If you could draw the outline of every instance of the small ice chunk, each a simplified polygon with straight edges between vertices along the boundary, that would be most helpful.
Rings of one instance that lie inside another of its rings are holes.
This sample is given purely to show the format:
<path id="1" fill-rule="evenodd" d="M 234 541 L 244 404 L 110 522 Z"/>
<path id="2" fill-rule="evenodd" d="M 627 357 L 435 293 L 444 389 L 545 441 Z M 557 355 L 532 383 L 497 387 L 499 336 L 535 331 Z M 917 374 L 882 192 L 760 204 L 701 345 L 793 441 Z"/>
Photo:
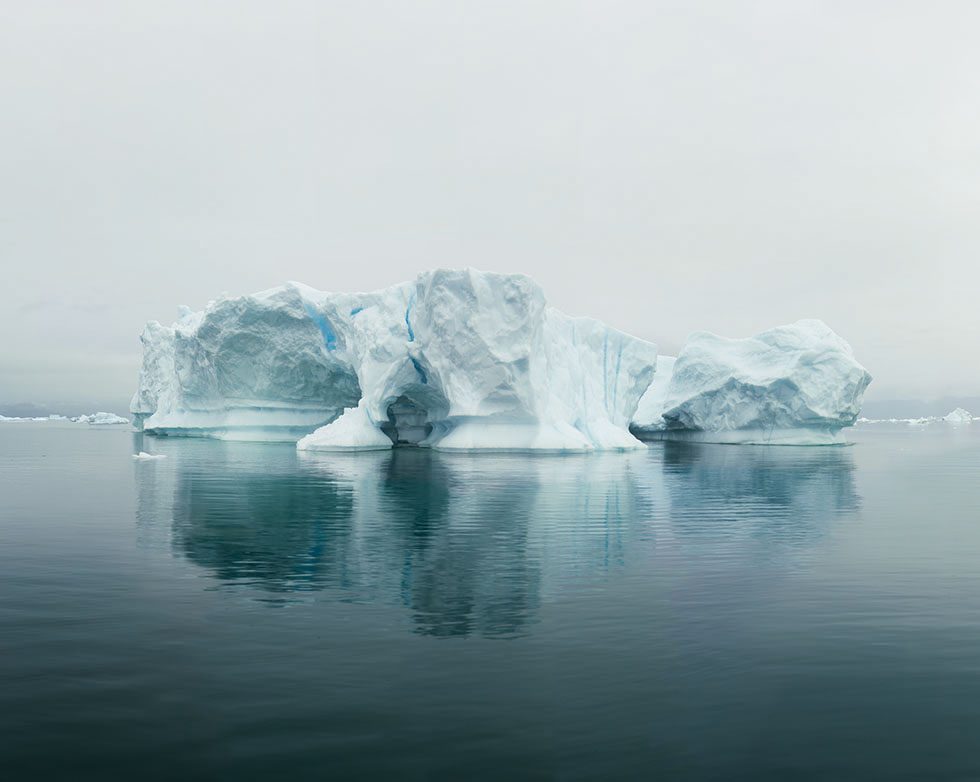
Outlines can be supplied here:
<path id="1" fill-rule="evenodd" d="M 142 451 L 137 454 L 134 454 L 132 458 L 135 460 L 154 460 L 163 459 L 167 457 L 163 454 L 152 454 Z"/>

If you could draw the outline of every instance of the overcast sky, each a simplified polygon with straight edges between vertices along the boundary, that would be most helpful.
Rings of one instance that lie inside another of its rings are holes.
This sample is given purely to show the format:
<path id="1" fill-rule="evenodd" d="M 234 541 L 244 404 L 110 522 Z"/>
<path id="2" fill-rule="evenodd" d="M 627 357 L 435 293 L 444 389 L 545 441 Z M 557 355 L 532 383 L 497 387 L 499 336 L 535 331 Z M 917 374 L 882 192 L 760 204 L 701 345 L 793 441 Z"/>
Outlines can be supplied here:
<path id="1" fill-rule="evenodd" d="M 694 329 L 740 337 L 803 317 L 820 317 L 847 339 L 875 377 L 868 399 L 980 394 L 980 3 L 966 2 L 499 2 L 19 2 L 0 0 L 0 264 L 7 302 L 0 310 L 0 401 L 126 400 L 135 386 L 143 321 L 173 321 L 178 303 L 198 308 L 223 291 L 246 294 L 293 278 L 325 290 L 365 290 L 396 283 L 435 265 L 527 272 L 542 284 L 551 303 L 572 314 L 593 315 L 675 352 Z"/>

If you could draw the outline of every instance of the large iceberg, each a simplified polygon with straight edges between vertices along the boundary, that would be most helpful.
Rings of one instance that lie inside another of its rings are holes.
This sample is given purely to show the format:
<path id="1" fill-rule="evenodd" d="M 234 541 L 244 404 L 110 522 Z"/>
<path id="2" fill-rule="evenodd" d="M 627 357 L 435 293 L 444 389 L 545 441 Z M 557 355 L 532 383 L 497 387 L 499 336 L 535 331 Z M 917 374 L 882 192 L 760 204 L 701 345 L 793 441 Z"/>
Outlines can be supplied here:
<path id="1" fill-rule="evenodd" d="M 184 307 L 172 327 L 150 322 L 143 333 L 144 360 L 131 408 L 137 428 L 156 434 L 298 441 L 300 451 L 387 449 L 398 443 L 452 450 L 580 450 L 636 448 L 643 439 L 679 439 L 735 443 L 833 444 L 843 441 L 841 429 L 855 423 L 870 376 L 855 359 L 849 345 L 819 320 L 804 320 L 745 339 L 727 339 L 703 332 L 693 335 L 678 357 L 658 357 L 655 346 L 589 318 L 572 318 L 547 305 L 541 289 L 528 276 L 441 269 L 423 273 L 414 280 L 371 293 L 326 293 L 295 282 L 250 296 L 221 298 L 195 314 Z"/>
<path id="2" fill-rule="evenodd" d="M 399 442 L 451 450 L 591 450 L 641 447 L 628 428 L 638 403 L 654 376 L 657 347 L 588 318 L 572 318 L 546 305 L 542 290 L 527 276 L 444 269 L 423 273 L 414 281 L 371 293 L 325 293 L 296 282 L 254 295 L 213 301 L 200 314 L 185 310 L 171 327 L 149 322 L 143 333 L 144 362 L 131 408 L 137 427 L 156 434 L 209 436 L 231 439 L 297 439 L 300 450 L 386 449 Z"/>
<path id="3" fill-rule="evenodd" d="M 849 345 L 820 320 L 805 320 L 775 328 L 747 339 L 728 339 L 702 331 L 691 336 L 675 362 L 665 362 L 641 402 L 631 430 L 643 439 L 678 439 L 728 443 L 805 444 L 833 444 L 843 442 L 841 429 L 855 423 L 871 376 L 856 360 Z"/>
<path id="4" fill-rule="evenodd" d="M 244 297 L 226 298 L 211 302 L 200 314 L 182 307 L 181 316 L 170 328 L 155 322 L 148 323 L 142 335 L 143 361 L 138 388 L 130 407 L 137 428 L 158 434 L 211 436 L 228 439 L 294 440 L 333 419 L 361 397 L 356 375 L 336 334 L 331 333 L 320 303 L 325 295 L 301 285 L 293 284 Z"/>

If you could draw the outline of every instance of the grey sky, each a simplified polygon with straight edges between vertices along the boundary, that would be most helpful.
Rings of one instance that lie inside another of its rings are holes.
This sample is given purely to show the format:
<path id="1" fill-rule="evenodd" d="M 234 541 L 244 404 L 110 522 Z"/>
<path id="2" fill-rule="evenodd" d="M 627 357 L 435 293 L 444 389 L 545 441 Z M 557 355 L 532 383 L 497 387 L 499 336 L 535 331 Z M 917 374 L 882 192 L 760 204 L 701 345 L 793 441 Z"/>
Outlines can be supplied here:
<path id="1" fill-rule="evenodd" d="M 944 2 L 323 2 L 22 3 L 3 0 L 0 39 L 0 260 L 7 302 L 0 312 L 0 401 L 125 400 L 134 388 L 142 323 L 149 318 L 171 323 L 181 302 L 197 308 L 222 291 L 246 294 L 293 278 L 326 290 L 371 289 L 407 279 L 423 268 L 445 265 L 531 273 L 554 304 L 572 314 L 590 314 L 675 352 L 693 329 L 740 336 L 802 317 L 821 317 L 847 339 L 876 378 L 868 398 L 980 394 L 980 46 L 980 4 Z"/>

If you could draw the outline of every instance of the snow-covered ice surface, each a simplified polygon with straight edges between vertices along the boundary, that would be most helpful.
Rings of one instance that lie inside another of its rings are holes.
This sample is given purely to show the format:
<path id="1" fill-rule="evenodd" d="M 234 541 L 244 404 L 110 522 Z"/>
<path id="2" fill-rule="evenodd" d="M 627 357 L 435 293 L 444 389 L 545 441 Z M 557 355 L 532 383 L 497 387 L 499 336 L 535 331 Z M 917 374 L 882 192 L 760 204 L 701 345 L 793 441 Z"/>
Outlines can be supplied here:
<path id="1" fill-rule="evenodd" d="M 722 443 L 822 445 L 845 442 L 840 430 L 855 423 L 871 376 L 856 360 L 849 345 L 819 320 L 802 320 L 793 324 L 775 328 L 748 339 L 727 339 L 704 331 L 692 335 L 672 366 L 665 391 L 655 383 L 642 402 L 631 431 L 646 439 L 675 439 Z"/>
<path id="2" fill-rule="evenodd" d="M 365 406 L 360 405 L 348 409 L 336 420 L 299 440 L 297 446 L 299 450 L 318 450 L 322 451 L 343 450 L 377 450 L 390 449 L 393 444 L 392 439 L 382 431 L 379 426 L 374 425 L 368 414 Z"/>
<path id="3" fill-rule="evenodd" d="M 585 450 L 641 447 L 628 428 L 638 403 L 654 376 L 656 346 L 588 318 L 572 318 L 546 305 L 542 290 L 527 276 L 440 269 L 418 275 L 416 280 L 371 293 L 325 293 L 296 282 L 254 295 L 213 301 L 200 314 L 187 311 L 170 327 L 151 322 L 143 332 L 144 362 L 132 407 L 137 427 L 152 433 L 250 439 L 299 439 L 300 450 L 377 449 L 403 442 L 450 450 Z"/>

